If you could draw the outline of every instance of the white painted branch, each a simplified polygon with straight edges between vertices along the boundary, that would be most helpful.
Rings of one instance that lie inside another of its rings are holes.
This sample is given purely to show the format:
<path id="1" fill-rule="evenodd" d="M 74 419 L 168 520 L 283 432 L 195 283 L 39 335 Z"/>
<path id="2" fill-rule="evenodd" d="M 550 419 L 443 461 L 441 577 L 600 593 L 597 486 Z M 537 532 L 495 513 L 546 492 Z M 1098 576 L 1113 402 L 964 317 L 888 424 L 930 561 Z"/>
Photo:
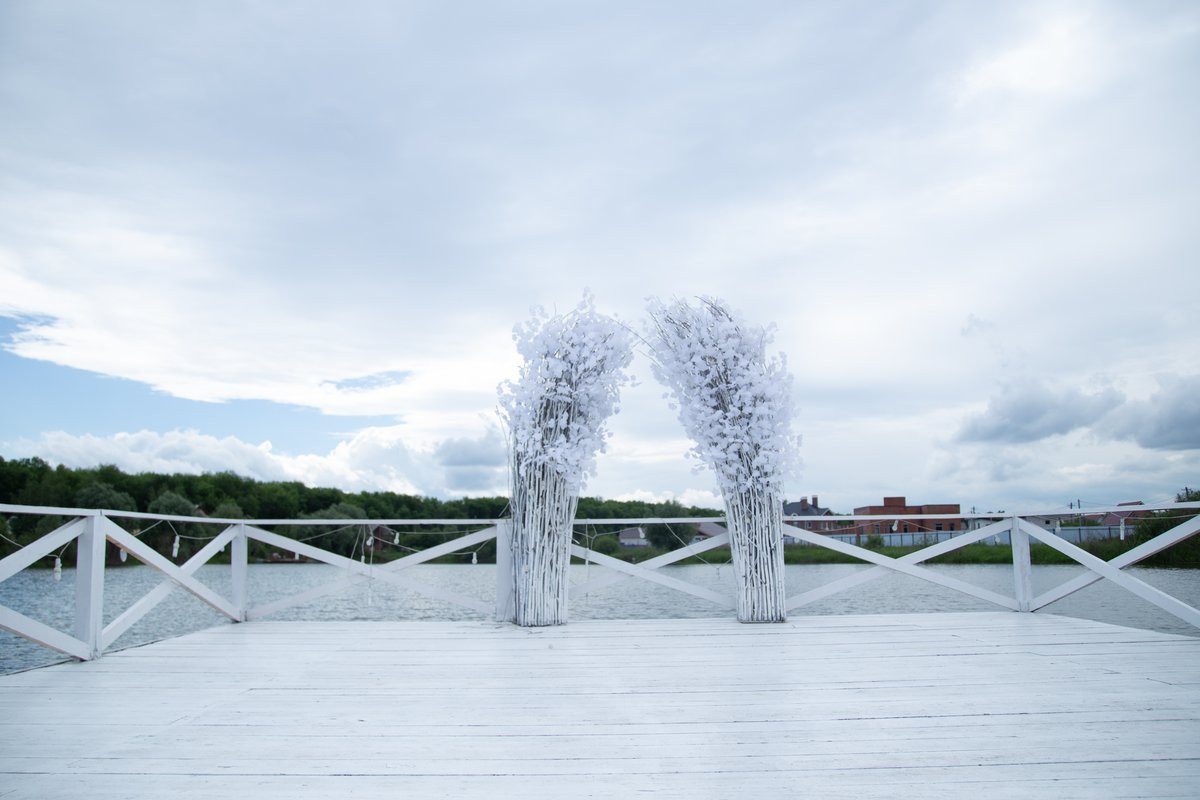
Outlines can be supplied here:
<path id="1" fill-rule="evenodd" d="M 578 496 L 585 476 L 593 472 L 597 453 L 603 450 L 607 432 L 604 424 L 616 410 L 620 386 L 628 381 L 623 371 L 632 358 L 632 335 L 624 326 L 595 312 L 589 295 L 573 312 L 548 318 L 539 311 L 529 323 L 516 329 L 514 337 L 524 360 L 518 380 L 500 386 L 500 403 L 508 434 L 512 522 L 510 545 L 514 623 L 524 626 L 558 625 L 567 621 L 569 551 Z"/>
<path id="2" fill-rule="evenodd" d="M 564 475 L 548 462 L 523 463 L 518 454 L 513 469 L 511 556 L 512 571 L 513 621 L 520 626 L 541 626 L 563 624 L 567 621 L 571 534 L 578 496 Z"/>
<path id="3" fill-rule="evenodd" d="M 646 339 L 653 352 L 653 374 L 671 390 L 681 422 L 693 441 L 692 453 L 714 470 L 722 492 L 730 534 L 731 552 L 735 575 L 737 618 L 743 622 L 777 622 L 787 619 L 783 561 L 781 484 L 795 462 L 796 438 L 791 431 L 793 412 L 789 377 L 782 359 L 768 358 L 764 349 L 771 336 L 769 330 L 745 324 L 719 300 L 701 297 L 698 308 L 680 300 L 666 304 L 651 299 Z"/>
<path id="4" fill-rule="evenodd" d="M 782 500 L 775 494 L 755 486 L 740 491 L 727 488 L 723 491 L 729 525 L 732 562 L 736 579 L 736 618 L 742 622 L 781 622 L 786 620 L 786 600 L 782 532 Z"/>

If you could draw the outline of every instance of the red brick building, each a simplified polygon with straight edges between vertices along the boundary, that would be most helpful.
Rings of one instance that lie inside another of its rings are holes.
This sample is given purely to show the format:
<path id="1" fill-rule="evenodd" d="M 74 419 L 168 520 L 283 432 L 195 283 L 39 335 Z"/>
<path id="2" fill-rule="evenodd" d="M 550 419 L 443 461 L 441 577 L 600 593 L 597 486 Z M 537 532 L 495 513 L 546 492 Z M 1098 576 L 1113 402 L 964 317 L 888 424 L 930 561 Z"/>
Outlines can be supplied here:
<path id="1" fill-rule="evenodd" d="M 855 521 L 854 527 L 846 532 L 863 535 L 897 533 L 953 532 L 965 531 L 964 521 L 960 518 L 938 519 L 924 519 L 922 515 L 942 515 L 961 514 L 960 504 L 935 504 L 909 505 L 905 496 L 883 497 L 883 504 L 855 508 L 853 514 L 857 516 L 879 516 L 884 518 L 877 521 Z M 902 515 L 916 515 L 916 519 L 895 519 Z"/>

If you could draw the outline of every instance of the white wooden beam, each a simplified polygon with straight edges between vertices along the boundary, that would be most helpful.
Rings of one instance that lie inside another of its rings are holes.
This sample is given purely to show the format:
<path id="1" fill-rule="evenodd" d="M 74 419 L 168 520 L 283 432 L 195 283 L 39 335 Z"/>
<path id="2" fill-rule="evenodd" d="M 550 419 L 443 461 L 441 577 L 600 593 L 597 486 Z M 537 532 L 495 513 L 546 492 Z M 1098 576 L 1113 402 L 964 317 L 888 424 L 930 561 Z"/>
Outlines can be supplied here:
<path id="1" fill-rule="evenodd" d="M 40 645 L 66 654 L 82 660 L 88 660 L 93 657 L 92 648 L 88 643 L 42 623 L 4 606 L 0 606 L 0 628 L 30 640 Z"/>
<path id="2" fill-rule="evenodd" d="M 84 518 L 78 518 L 68 522 L 19 550 L 0 560 L 0 582 L 4 581 L 76 538 L 84 531 L 86 523 Z"/>
<path id="3" fill-rule="evenodd" d="M 369 566 L 353 562 L 363 569 L 351 569 L 351 576 L 343 573 L 329 582 L 300 593 L 276 600 L 247 610 L 246 621 L 260 620 L 285 609 L 306 603 L 326 595 L 332 594 L 364 581 L 375 579 L 455 605 L 461 606 L 490 616 L 494 610 L 492 606 L 479 600 L 433 586 L 407 575 L 399 575 L 386 571 L 380 566 Z"/>
<path id="4" fill-rule="evenodd" d="M 240 523 L 229 528 L 226 532 L 232 532 L 231 561 L 231 594 L 232 604 L 238 612 L 238 618 L 234 621 L 246 621 L 248 586 L 248 543 L 245 523 Z"/>
<path id="5" fill-rule="evenodd" d="M 336 578 L 305 591 L 247 609 L 246 614 L 246 621 L 254 621 L 266 618 L 282 610 L 307 603 L 319 598 L 338 592 L 368 580 L 360 575 L 340 572 Z"/>
<path id="6" fill-rule="evenodd" d="M 512 520 L 504 520 L 496 527 L 497 533 L 496 539 L 495 618 L 497 622 L 513 622 L 515 616 L 513 563 L 511 547 L 512 527 Z"/>
<path id="7" fill-rule="evenodd" d="M 102 634 L 102 649 L 106 650 L 123 634 L 166 598 L 178 585 L 172 580 L 167 578 L 145 595 L 132 604 L 105 627 Z M 179 567 L 184 574 L 192 575 L 234 538 L 234 528 L 230 527 L 209 542 Z"/>
<path id="8" fill-rule="evenodd" d="M 1119 555 L 1107 563 L 1119 569 L 1135 564 L 1197 533 L 1200 529 L 1200 516 L 1197 516 Z M 1033 610 L 1044 607 L 1102 579 L 1101 575 L 1089 571 L 1039 595 L 1033 601 Z"/>
<path id="9" fill-rule="evenodd" d="M 713 602 L 722 608 L 731 609 L 735 606 L 733 599 L 688 582 L 669 577 L 653 571 L 584 548 L 578 545 L 572 545 L 571 554 L 623 573 Z"/>
<path id="10" fill-rule="evenodd" d="M 498 528 L 494 526 L 486 529 L 464 535 L 455 539 L 391 561 L 385 565 L 389 571 L 399 571 L 469 547 L 481 544 L 496 537 Z"/>
<path id="11" fill-rule="evenodd" d="M 78 538 L 76 556 L 74 637 L 86 644 L 88 652 L 86 659 L 98 658 L 102 651 L 103 605 L 106 544 L 105 535 L 105 526 L 118 527 L 97 513 L 83 519 L 84 527 Z"/>
<path id="12" fill-rule="evenodd" d="M 723 533 L 700 542 L 690 544 L 672 551 L 638 563 L 639 567 L 650 571 L 708 551 L 729 543 L 729 533 Z M 609 571 L 571 590 L 570 598 L 575 599 L 625 580 L 632 576 L 623 572 Z M 596 552 L 587 548 L 589 554 Z M 593 560 L 588 556 L 586 560 Z"/>
<path id="13" fill-rule="evenodd" d="M 890 574 L 892 570 L 884 566 L 875 566 L 867 570 L 862 570 L 789 598 L 787 607 L 789 611 L 817 602 L 831 596 L 839 594 Z M 1008 531 L 1011 523 L 1006 519 L 989 525 L 975 531 L 967 532 L 908 554 L 897 559 L 898 563 L 916 564 L 969 545 L 998 534 Z"/>
<path id="14" fill-rule="evenodd" d="M 1032 612 L 1033 591 L 1032 586 L 1032 569 L 1029 542 L 1026 528 L 1037 527 L 1015 517 L 1011 519 L 1010 536 L 1013 570 L 1014 594 L 1017 606 L 1016 610 L 1020 612 Z"/>
<path id="15" fill-rule="evenodd" d="M 1084 566 L 1150 603 L 1200 629 L 1200 610 L 1193 607 L 1129 575 L 1113 565 L 1064 540 L 1057 536 L 1025 521 L 1020 520 L 1021 529 L 1030 536 L 1069 556 Z"/>
<path id="16" fill-rule="evenodd" d="M 797 529 L 789 533 L 790 536 L 852 556 L 868 562 L 988 601 L 1009 609 L 1016 609 L 1016 604 L 1013 599 L 948 576 L 941 575 L 902 560 L 889 557 L 882 554 L 813 532 Z"/>
<path id="17" fill-rule="evenodd" d="M 398 570 L 389 567 L 399 561 L 379 566 L 365 564 L 253 526 L 246 526 L 247 536 L 278 548 L 338 567 L 369 579 L 377 579 L 448 602 L 463 606 L 489 615 L 493 613 L 493 607 L 478 600 L 428 585 L 411 577 L 395 574 Z M 249 610 L 246 619 L 257 619 L 288 607 L 339 590 L 343 586 L 328 586 L 315 588 L 304 593 Z M 495 535 L 494 528 L 464 537 L 455 542 L 469 541 L 474 544 L 475 538 L 482 536 L 481 542 Z M 403 566 L 412 566 L 411 561 Z"/>
<path id="18" fill-rule="evenodd" d="M 238 617 L 237 610 L 226 600 L 182 570 L 180 568 L 108 519 L 100 517 L 108 540 L 123 548 L 132 555 L 163 574 L 181 587 L 212 607 L 235 621 Z"/>

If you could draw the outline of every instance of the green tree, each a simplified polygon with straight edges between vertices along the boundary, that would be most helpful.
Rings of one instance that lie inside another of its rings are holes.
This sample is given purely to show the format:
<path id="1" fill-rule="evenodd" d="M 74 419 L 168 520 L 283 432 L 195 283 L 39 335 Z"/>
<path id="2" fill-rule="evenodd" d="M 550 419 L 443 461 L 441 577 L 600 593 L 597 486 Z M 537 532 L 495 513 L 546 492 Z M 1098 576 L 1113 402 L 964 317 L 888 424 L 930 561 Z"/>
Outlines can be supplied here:
<path id="1" fill-rule="evenodd" d="M 360 555 L 364 537 L 364 526 L 339 524 L 327 525 L 317 524 L 300 528 L 290 528 L 281 534 L 306 539 L 313 538 L 312 545 L 345 556 Z M 367 519 L 367 513 L 360 507 L 351 503 L 339 502 L 302 518 L 313 520 L 346 520 Z"/>
<path id="2" fill-rule="evenodd" d="M 16 544 L 15 533 L 11 530 L 6 517 L 0 514 L 0 558 L 20 549 L 20 545 Z"/>
<path id="3" fill-rule="evenodd" d="M 1141 544 L 1196 517 L 1196 513 L 1169 510 L 1148 515 L 1137 522 L 1132 544 Z M 1197 534 L 1141 562 L 1147 565 L 1181 567 L 1200 567 L 1200 534 Z M 1193 502 L 1200 501 L 1200 491 L 1185 487 L 1175 498 L 1175 502 Z"/>
<path id="4" fill-rule="evenodd" d="M 137 507 L 133 497 L 129 493 L 119 491 L 108 483 L 97 481 L 92 481 L 79 490 L 75 495 L 74 502 L 79 508 L 121 511 L 136 511 Z"/>
<path id="5" fill-rule="evenodd" d="M 618 539 L 616 535 L 600 535 L 590 539 L 589 549 L 602 554 L 609 555 L 614 555 L 619 551 L 620 547 Z"/>
<path id="6" fill-rule="evenodd" d="M 177 560 L 184 560 L 198 549 L 197 540 L 192 538 L 203 535 L 202 529 L 195 524 L 179 521 L 167 521 L 158 524 L 141 537 L 147 544 L 161 554 L 168 555 L 172 554 L 175 537 L 180 538 Z M 168 490 L 157 496 L 148 506 L 148 513 L 177 516 L 193 516 L 196 512 L 196 507 L 191 501 L 176 492 Z"/>
<path id="7" fill-rule="evenodd" d="M 17 459 L 7 461 L 0 456 L 0 503 L 19 503 L 21 495 L 28 484 L 38 479 L 44 474 L 50 471 L 49 465 L 40 458 Z"/>
<path id="8" fill-rule="evenodd" d="M 653 547 L 663 550 L 674 550 L 689 544 L 697 531 L 692 525 L 685 523 L 673 523 L 671 524 L 653 524 L 644 526 L 646 537 Z"/>
<path id="9" fill-rule="evenodd" d="M 187 516 L 194 515 L 196 508 L 194 504 L 186 498 L 176 492 L 167 490 L 163 492 L 149 504 L 148 511 L 153 514 Z"/>
<path id="10" fill-rule="evenodd" d="M 272 519 L 293 519 L 301 516 L 301 501 L 300 497 L 301 483 L 262 483 L 255 495 L 257 502 L 257 512 L 251 510 L 252 515 L 259 518 Z"/>
<path id="11" fill-rule="evenodd" d="M 119 491 L 107 483 L 93 480 L 78 491 L 74 499 L 75 505 L 81 508 L 117 511 L 137 511 L 136 504 L 132 496 L 125 492 Z M 136 530 L 141 524 L 141 520 L 116 517 L 110 519 L 126 531 Z M 106 562 L 112 564 L 119 563 L 120 548 L 110 543 L 106 547 Z"/>
<path id="12" fill-rule="evenodd" d="M 227 499 L 218 504 L 210 516 L 215 518 L 226 519 L 245 519 L 246 515 L 241 507 L 237 502 Z"/>

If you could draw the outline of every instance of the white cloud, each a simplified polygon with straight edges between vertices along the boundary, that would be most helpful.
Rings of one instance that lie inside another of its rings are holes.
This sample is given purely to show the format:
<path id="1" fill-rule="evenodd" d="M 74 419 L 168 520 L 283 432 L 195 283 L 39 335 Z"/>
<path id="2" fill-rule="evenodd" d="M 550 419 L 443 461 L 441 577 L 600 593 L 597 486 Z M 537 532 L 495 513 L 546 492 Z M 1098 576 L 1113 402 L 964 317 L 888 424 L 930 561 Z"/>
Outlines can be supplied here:
<path id="1" fill-rule="evenodd" d="M 969 69 L 964 77 L 962 90 L 965 99 L 976 99 L 992 93 L 1009 93 L 1051 96 L 1082 94 L 1094 91 L 1103 80 L 1114 59 L 1114 54 L 1103 47 L 1094 22 L 1078 10 L 1053 12 L 1047 17 L 1040 16 L 1033 21 L 1034 29 L 1021 41 L 983 59 Z"/>
<path id="2" fill-rule="evenodd" d="M 311 486 L 331 486 L 350 491 L 385 491 L 433 496 L 506 495 L 503 452 L 495 447 L 494 433 L 477 442 L 449 442 L 443 450 L 414 448 L 406 442 L 402 426 L 367 428 L 338 444 L 329 453 L 292 455 L 276 452 L 269 441 L 251 445 L 234 437 L 219 438 L 186 429 L 162 433 L 147 431 L 101 436 L 48 432 L 32 440 L 17 440 L 6 447 L 13 457 L 38 456 L 50 462 L 80 468 L 110 463 L 128 472 L 199 473 L 229 471 L 263 481 L 299 481 Z M 456 458 L 447 455 L 468 446 L 480 448 L 468 474 Z"/>
<path id="3" fill-rule="evenodd" d="M 219 438 L 192 431 L 174 431 L 162 434 L 149 431 L 142 431 L 109 436 L 81 435 L 77 436 L 59 432 L 42 433 L 36 440 L 19 440 L 9 444 L 8 449 L 16 457 L 39 456 L 50 462 L 75 467 L 89 467 L 101 464 L 112 464 L 128 472 L 195 473 L 230 471 L 261 480 L 273 481 L 295 479 L 285 460 L 273 453 L 269 441 L 253 446 L 234 437 Z"/>
<path id="4" fill-rule="evenodd" d="M 497 383 L 516 375 L 518 360 L 508 333 L 534 303 L 569 308 L 590 285 L 601 307 L 636 321 L 646 294 L 718 294 L 760 322 L 775 322 L 796 381 L 806 472 L 797 490 L 844 509 L 886 494 L 1042 497 L 1024 478 L 1051 431 L 1078 464 L 1107 464 L 1129 476 L 1146 449 L 1186 459 L 1188 395 L 1149 396 L 1154 374 L 1196 375 L 1200 340 L 1186 300 L 1200 291 L 1200 272 L 1189 268 L 1197 248 L 1200 116 L 1192 99 L 1199 27 L 1191 4 L 1159 4 L 939 5 L 863 16 L 849 7 L 766 3 L 740 14 L 683 5 L 580 9 L 494 10 L 464 18 L 437 5 L 380 3 L 287 16 L 250 8 L 228 15 L 83 4 L 65 16 L 36 5 L 5 17 L 0 100 L 12 112 L 0 140 L 0 315 L 21 317 L 28 329 L 7 346 L 22 357 L 130 379 L 173 395 L 203 400 L 256 399 L 394 418 L 404 427 L 366 430 L 328 452 L 284 456 L 244 442 L 168 433 L 66 438 L 30 428 L 24 442 L 75 458 L 249 470 L 249 474 L 439 491 L 496 485 L 495 465 L 438 463 L 438 449 L 486 452 Z M 689 445 L 653 383 L 627 396 L 590 491 L 607 495 L 707 492 L 682 455 Z M 1134 400 L 1104 418 L 1111 395 L 1077 389 L 1102 372 Z M 969 432 L 990 444 L 955 442 L 954 469 L 936 470 L 965 414 L 983 412 Z M 1051 386 L 1049 398 L 1016 392 L 983 411 L 993 385 Z M 1074 481 L 1060 463 L 1039 479 Z"/>
<path id="5" fill-rule="evenodd" d="M 710 508 L 723 513 L 723 501 L 720 495 L 710 490 L 703 489 L 689 488 L 678 494 L 670 492 L 653 492 L 642 490 L 624 493 L 610 498 L 619 501 L 631 501 L 651 503 L 661 503 L 675 501 L 686 507 Z"/>
<path id="6" fill-rule="evenodd" d="M 1103 432 L 1122 439 L 1132 440 L 1148 450 L 1200 450 L 1200 375 L 1181 376 L 1165 375 L 1159 377 L 1159 387 L 1148 399 L 1130 402 L 1111 416 L 1099 429 Z"/>
<path id="7" fill-rule="evenodd" d="M 965 420 L 957 435 L 959 442 L 990 441 L 1015 443 L 1029 442 L 1067 433 L 1093 424 L 1123 401 L 1123 395 L 1112 387 L 1104 387 L 1095 392 L 1086 394 L 1073 387 L 1054 387 L 1031 382 L 1002 386 L 1000 393 L 990 399 L 986 410 Z"/>

